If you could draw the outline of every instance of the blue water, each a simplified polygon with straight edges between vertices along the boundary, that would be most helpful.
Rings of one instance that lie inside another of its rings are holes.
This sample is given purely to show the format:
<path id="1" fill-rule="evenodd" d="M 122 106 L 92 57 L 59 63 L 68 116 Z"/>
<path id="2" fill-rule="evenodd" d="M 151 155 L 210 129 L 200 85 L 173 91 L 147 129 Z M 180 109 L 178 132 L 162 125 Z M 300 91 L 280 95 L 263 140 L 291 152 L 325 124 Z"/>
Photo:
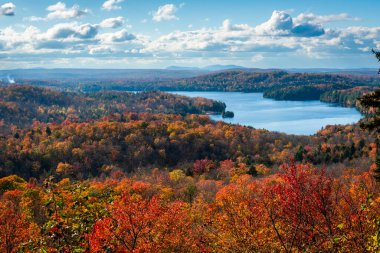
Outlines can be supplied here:
<path id="1" fill-rule="evenodd" d="M 203 97 L 224 102 L 227 106 L 227 111 L 234 111 L 235 117 L 231 119 L 224 119 L 219 115 L 210 117 L 215 120 L 222 120 L 229 123 L 239 124 L 243 125 L 291 134 L 306 135 L 311 135 L 327 125 L 340 124 L 349 124 L 354 123 L 360 120 L 362 116 L 355 108 L 345 108 L 330 104 L 317 101 L 278 101 L 264 98 L 262 93 L 219 92 L 174 92 L 174 93 L 191 97 Z"/>

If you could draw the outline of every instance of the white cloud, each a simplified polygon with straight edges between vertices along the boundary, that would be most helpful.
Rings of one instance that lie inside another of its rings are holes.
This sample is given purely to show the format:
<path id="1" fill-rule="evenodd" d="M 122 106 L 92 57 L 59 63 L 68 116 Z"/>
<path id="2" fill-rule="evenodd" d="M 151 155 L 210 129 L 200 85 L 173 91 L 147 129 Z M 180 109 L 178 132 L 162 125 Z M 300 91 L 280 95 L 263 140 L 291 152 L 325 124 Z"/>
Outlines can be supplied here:
<path id="1" fill-rule="evenodd" d="M 115 10 L 120 10 L 121 8 L 120 3 L 124 2 L 124 0 L 107 0 L 103 3 L 102 8 L 103 9 L 108 11 Z"/>
<path id="2" fill-rule="evenodd" d="M 16 5 L 11 2 L 7 2 L 9 3 L 6 3 L 0 6 L 0 15 L 9 16 L 14 16 L 15 14 Z"/>
<path id="3" fill-rule="evenodd" d="M 228 19 L 227 19 L 223 21 L 222 25 L 222 29 L 226 30 L 227 31 L 241 31 L 250 30 L 251 28 L 246 24 L 241 24 L 233 25 L 231 21 Z"/>
<path id="4" fill-rule="evenodd" d="M 264 58 L 263 54 L 257 54 L 251 57 L 251 62 L 259 62 L 263 60 Z"/>
<path id="5" fill-rule="evenodd" d="M 56 4 L 48 6 L 46 10 L 49 12 L 46 17 L 36 17 L 34 16 L 26 18 L 26 20 L 33 21 L 44 21 L 56 19 L 71 19 L 80 17 L 85 15 L 89 13 L 88 9 L 81 10 L 79 6 L 80 5 L 72 5 L 74 6 L 68 8 L 65 3 L 61 2 L 57 2 Z"/>
<path id="6" fill-rule="evenodd" d="M 47 9 L 50 13 L 47 15 L 47 19 L 65 19 L 76 18 L 84 15 L 88 13 L 88 10 L 81 10 L 79 6 L 77 5 L 73 5 L 72 7 L 68 8 L 67 8 L 65 3 L 59 2 L 57 4 L 49 6 Z"/>
<path id="7" fill-rule="evenodd" d="M 293 21 L 291 16 L 287 13 L 283 11 L 274 11 L 270 19 L 262 24 L 256 27 L 256 31 L 258 34 L 267 35 L 289 35 L 291 30 L 293 27 Z"/>
<path id="8" fill-rule="evenodd" d="M 332 22 L 344 21 L 348 21 L 351 20 L 356 21 L 360 20 L 360 19 L 356 17 L 352 17 L 348 14 L 346 13 L 342 13 L 334 15 L 316 15 L 312 13 L 302 13 L 293 19 L 293 21 L 298 24 L 301 23 L 307 23 L 324 24 Z"/>
<path id="9" fill-rule="evenodd" d="M 91 39 L 95 37 L 98 33 L 98 28 L 96 25 L 86 24 L 80 24 L 73 22 L 75 23 L 63 23 L 55 25 L 51 28 L 46 31 L 45 36 L 48 39 Z"/>
<path id="10" fill-rule="evenodd" d="M 157 22 L 172 20 L 178 20 L 178 17 L 174 15 L 177 12 L 178 8 L 173 4 L 165 4 L 167 5 L 159 6 L 159 7 L 157 11 L 153 12 L 152 13 L 153 18 L 152 19 Z"/>
<path id="11" fill-rule="evenodd" d="M 125 21 L 123 17 L 119 16 L 120 17 L 110 18 L 106 19 L 101 22 L 100 25 L 101 27 L 106 28 L 117 28 L 121 27 L 124 23 Z"/>
<path id="12" fill-rule="evenodd" d="M 122 29 L 122 30 L 112 33 L 104 33 L 99 35 L 100 40 L 106 43 L 117 43 L 122 42 L 131 41 L 136 39 L 136 36 L 130 33 L 125 29 Z"/>
<path id="13" fill-rule="evenodd" d="M 8 27 L 4 29 L 0 30 L 0 44 L 3 44 L 3 50 L 7 52 L 12 53 L 12 50 L 17 49 L 27 49 L 31 47 L 30 43 L 34 41 L 37 36 L 41 34 L 41 31 L 37 28 L 33 26 L 28 26 L 30 27 L 25 28 L 25 30 L 21 32 L 16 32 L 12 27 Z"/>
<path id="14" fill-rule="evenodd" d="M 310 37 L 323 35 L 325 32 L 323 28 L 320 25 L 308 22 L 304 22 L 300 18 L 297 23 L 294 22 L 292 17 L 287 13 L 283 11 L 273 11 L 271 18 L 267 21 L 260 25 L 255 28 L 257 33 L 263 35 L 286 36 L 295 36 Z"/>
<path id="15" fill-rule="evenodd" d="M 102 45 L 98 46 L 89 46 L 89 53 L 90 55 L 103 54 L 109 54 L 113 53 L 113 51 L 111 47 L 106 45 Z"/>

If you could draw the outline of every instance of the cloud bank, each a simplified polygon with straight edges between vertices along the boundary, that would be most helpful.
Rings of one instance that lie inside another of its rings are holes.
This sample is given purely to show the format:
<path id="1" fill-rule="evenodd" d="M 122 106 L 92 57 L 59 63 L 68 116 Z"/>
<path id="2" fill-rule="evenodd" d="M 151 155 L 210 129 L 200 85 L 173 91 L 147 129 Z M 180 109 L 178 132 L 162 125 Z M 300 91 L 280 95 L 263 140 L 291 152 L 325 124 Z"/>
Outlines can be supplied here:
<path id="1" fill-rule="evenodd" d="M 368 55 L 371 48 L 380 49 L 380 27 L 353 26 L 333 29 L 328 27 L 329 23 L 358 19 L 343 13 L 325 16 L 308 13 L 302 13 L 294 17 L 288 12 L 275 10 L 267 21 L 257 25 L 237 24 L 226 18 L 218 27 L 206 27 L 195 29 L 190 26 L 185 30 L 178 30 L 157 36 L 151 36 L 126 30 L 125 19 L 121 16 L 105 19 L 97 24 L 77 22 L 66 22 L 54 24 L 46 30 L 42 30 L 34 26 L 29 26 L 22 30 L 16 29 L 11 26 L 0 30 L 0 56 L 3 60 L 7 58 L 19 61 L 30 61 L 38 56 L 46 60 L 68 57 L 90 61 L 95 60 L 94 56 L 103 57 L 101 62 L 107 63 L 106 59 L 113 62 L 125 63 L 131 61 L 141 64 L 152 64 L 174 60 L 178 63 L 197 64 L 198 60 L 221 62 L 226 59 L 237 62 L 242 61 L 255 63 L 264 61 L 267 57 L 280 57 L 284 56 L 299 57 L 317 60 L 350 57 L 354 55 Z M 87 13 L 76 6 L 68 7 L 61 2 L 48 7 L 49 13 L 46 18 L 55 19 L 79 17 Z M 164 5 L 151 15 L 156 22 L 179 19 L 175 15 L 177 8 L 173 5 Z"/>

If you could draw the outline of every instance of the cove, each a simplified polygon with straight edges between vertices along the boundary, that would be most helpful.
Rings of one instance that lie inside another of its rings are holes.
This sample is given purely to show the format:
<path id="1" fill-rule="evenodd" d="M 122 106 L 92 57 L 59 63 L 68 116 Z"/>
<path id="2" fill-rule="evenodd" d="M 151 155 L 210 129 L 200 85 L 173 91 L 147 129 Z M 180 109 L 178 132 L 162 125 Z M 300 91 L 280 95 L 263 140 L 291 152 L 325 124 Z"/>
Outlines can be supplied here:
<path id="1" fill-rule="evenodd" d="M 361 119 L 362 115 L 354 108 L 346 108 L 331 104 L 318 101 L 278 101 L 271 99 L 264 98 L 262 93 L 221 92 L 220 92 L 171 92 L 177 94 L 192 97 L 203 97 L 224 102 L 227 106 L 226 110 L 234 112 L 235 117 L 223 119 L 220 115 L 211 115 L 212 120 L 222 120 L 228 123 L 250 126 L 260 129 L 266 129 L 272 131 L 283 132 L 288 134 L 307 135 L 312 135 L 327 125 L 348 124 L 355 123 Z"/>

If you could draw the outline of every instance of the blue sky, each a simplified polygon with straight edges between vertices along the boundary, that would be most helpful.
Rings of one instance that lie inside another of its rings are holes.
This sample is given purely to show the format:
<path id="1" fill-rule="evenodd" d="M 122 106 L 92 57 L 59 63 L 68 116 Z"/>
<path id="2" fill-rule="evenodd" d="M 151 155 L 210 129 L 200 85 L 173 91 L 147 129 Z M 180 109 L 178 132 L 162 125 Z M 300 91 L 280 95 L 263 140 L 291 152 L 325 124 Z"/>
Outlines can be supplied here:
<path id="1" fill-rule="evenodd" d="M 181 1 L 118 0 L 88 0 L 46 1 L 14 0 L 8 2 L 0 0 L 0 64 L 2 69 L 39 67 L 54 68 L 164 68 L 171 65 L 200 67 L 215 64 L 232 64 L 263 68 L 350 68 L 377 67 L 378 64 L 370 52 L 372 48 L 380 50 L 380 20 L 378 16 L 380 1 L 374 0 L 349 1 L 327 0 L 274 0 L 258 1 L 254 0 L 216 1 L 187 0 Z"/>

